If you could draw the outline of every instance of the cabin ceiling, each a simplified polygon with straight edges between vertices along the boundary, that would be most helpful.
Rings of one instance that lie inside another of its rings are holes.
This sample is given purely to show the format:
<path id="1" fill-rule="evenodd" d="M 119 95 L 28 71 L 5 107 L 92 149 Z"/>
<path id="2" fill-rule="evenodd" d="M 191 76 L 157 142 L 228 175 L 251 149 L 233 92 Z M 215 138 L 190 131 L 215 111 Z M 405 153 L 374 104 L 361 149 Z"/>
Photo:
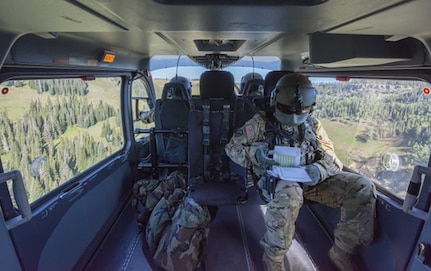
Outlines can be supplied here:
<path id="1" fill-rule="evenodd" d="M 17 37 L 9 40 L 17 48 L 28 49 L 15 38 L 29 34 L 36 34 L 33 43 L 35 47 L 58 43 L 58 53 L 83 54 L 80 49 L 72 46 L 74 40 L 84 41 L 88 48 L 83 49 L 86 53 L 106 49 L 111 50 L 124 57 L 143 59 L 156 55 L 172 55 L 183 54 L 193 57 L 198 61 L 208 54 L 220 53 L 235 58 L 248 55 L 265 56 L 276 56 L 280 58 L 285 68 L 297 69 L 303 62 L 329 67 L 367 65 L 367 58 L 374 58 L 369 64 L 374 65 L 393 63 L 404 63 L 408 65 L 423 65 L 429 53 L 429 45 L 431 41 L 431 17 L 428 13 L 431 9 L 431 1 L 427 0 L 408 1 L 404 0 L 379 0 L 367 1 L 345 0 L 295 0 L 247 1 L 243 0 L 225 1 L 207 1 L 203 4 L 195 0 L 121 0 L 87 0 L 53 1 L 49 0 L 25 1 L 6 0 L 0 2 L 0 30 L 7 30 Z M 385 40 L 376 42 L 375 53 L 370 45 L 368 54 L 359 55 L 355 52 L 358 45 L 353 43 L 361 39 L 352 39 L 352 48 L 343 60 L 337 59 L 337 39 L 330 41 L 334 35 L 379 36 Z M 387 47 L 387 43 L 398 44 L 388 46 L 394 51 L 424 46 L 424 55 L 403 54 L 399 52 L 381 57 L 382 61 L 376 55 Z M 325 46 L 319 46 L 315 39 L 309 40 L 314 35 L 319 35 L 318 42 L 324 41 Z M 14 57 L 12 48 L 9 59 Z M 310 54 L 309 60 L 303 58 Z M 399 43 L 407 38 L 407 42 Z M 138 60 L 137 63 L 146 63 Z"/>

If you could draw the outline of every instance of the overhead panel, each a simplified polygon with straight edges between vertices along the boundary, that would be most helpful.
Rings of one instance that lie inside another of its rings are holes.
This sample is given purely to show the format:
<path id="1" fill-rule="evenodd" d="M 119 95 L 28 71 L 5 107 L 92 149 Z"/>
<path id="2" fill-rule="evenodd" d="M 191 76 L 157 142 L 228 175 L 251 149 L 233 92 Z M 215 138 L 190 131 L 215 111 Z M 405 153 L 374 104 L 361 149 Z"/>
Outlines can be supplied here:
<path id="1" fill-rule="evenodd" d="M 424 58 L 422 44 L 417 40 L 410 38 L 404 39 L 397 41 L 387 41 L 383 35 L 353 35 L 316 33 L 309 36 L 309 58 L 310 64 L 319 65 L 327 67 L 342 67 L 353 66 L 376 65 L 381 65 L 401 63 L 415 65 L 422 64 Z M 422 51 L 421 55 L 417 54 Z"/>
<path id="2" fill-rule="evenodd" d="M 280 33 L 274 32 L 269 33 L 265 32 L 210 32 L 204 31 L 200 32 L 174 31 L 165 31 L 155 33 L 166 42 L 179 50 L 182 54 L 194 56 L 209 53 L 230 53 L 239 56 L 249 55 L 253 53 L 256 48 L 262 48 L 268 45 L 268 42 L 272 42 L 280 38 Z"/>
<path id="3" fill-rule="evenodd" d="M 2 17 L 0 21 L 4 28 L 7 26 L 13 29 L 19 30 L 24 29 L 26 33 L 46 33 L 86 31 L 86 32 L 107 31 L 126 31 L 127 29 L 120 24 L 98 13 L 91 10 L 75 1 L 71 2 L 65 1 L 52 1 L 41 3 L 38 1 L 25 1 L 25 7 L 24 9 L 22 1 L 9 1 L 7 8 L 9 12 L 2 13 Z M 15 14 L 20 14 L 20 20 L 16 20 Z M 14 25 L 7 25 L 12 21 Z M 43 8 L 40 6 L 44 4 Z"/>
<path id="4" fill-rule="evenodd" d="M 359 18 L 345 24 L 336 27 L 328 31 L 328 33 L 339 34 L 379 35 L 388 35 L 404 37 L 413 35 L 412 33 L 430 34 L 431 32 L 429 25 L 431 24 L 431 18 L 430 14 L 431 6 L 431 1 L 427 0 L 419 0 L 415 1 L 406 1 L 394 8 L 388 9 Z"/>

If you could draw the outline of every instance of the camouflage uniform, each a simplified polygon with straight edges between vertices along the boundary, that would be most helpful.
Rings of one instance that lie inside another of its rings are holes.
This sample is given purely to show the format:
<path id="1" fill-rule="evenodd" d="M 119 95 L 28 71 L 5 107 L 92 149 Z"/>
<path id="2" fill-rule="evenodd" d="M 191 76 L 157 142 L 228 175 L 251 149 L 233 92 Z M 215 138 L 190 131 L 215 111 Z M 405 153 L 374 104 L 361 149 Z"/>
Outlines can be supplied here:
<path id="1" fill-rule="evenodd" d="M 154 117 L 155 110 L 153 109 L 152 109 L 148 111 L 140 111 L 139 114 L 139 119 L 144 123 L 148 124 L 154 122 L 155 118 Z"/>
<path id="2" fill-rule="evenodd" d="M 373 238 L 375 201 L 374 184 L 367 178 L 360 175 L 341 171 L 343 166 L 340 160 L 336 157 L 332 143 L 318 120 L 310 116 L 308 121 L 297 127 L 289 127 L 282 124 L 280 128 L 290 137 L 281 139 L 282 144 L 301 148 L 301 166 L 312 164 L 318 167 L 321 177 L 319 183 L 314 186 L 300 185 L 294 182 L 278 181 L 273 200 L 268 203 L 265 218 L 267 230 L 261 242 L 268 257 L 278 261 L 282 259 L 290 246 L 295 232 L 295 222 L 304 198 L 318 202 L 328 206 L 341 208 L 341 218 L 334 232 L 336 245 L 351 254 L 357 246 L 370 244 Z M 265 143 L 266 121 L 262 114 L 257 114 L 245 124 L 231 139 L 225 148 L 227 155 L 235 162 L 247 168 L 253 167 L 255 174 L 261 178 L 266 172 L 255 158 L 255 151 Z M 262 187 L 262 177 L 257 184 Z"/>

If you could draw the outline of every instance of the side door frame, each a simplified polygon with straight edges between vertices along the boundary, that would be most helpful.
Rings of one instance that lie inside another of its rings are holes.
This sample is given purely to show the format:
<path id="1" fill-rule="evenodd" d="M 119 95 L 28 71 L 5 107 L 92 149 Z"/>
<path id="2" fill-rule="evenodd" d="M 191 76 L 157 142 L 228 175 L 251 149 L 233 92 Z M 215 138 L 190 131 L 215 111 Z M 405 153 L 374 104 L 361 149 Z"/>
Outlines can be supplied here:
<path id="1" fill-rule="evenodd" d="M 123 126 L 123 135 L 124 143 L 123 148 L 97 163 L 33 203 L 31 206 L 32 220 L 7 231 L 22 269 L 27 270 L 82 270 L 98 247 L 120 213 L 130 199 L 134 176 L 132 144 L 133 132 L 131 126 L 131 113 L 129 104 L 130 90 L 132 74 L 126 71 L 104 71 L 45 69 L 15 69 L 3 67 L 0 76 L 0 81 L 10 78 L 40 78 L 79 77 L 84 75 L 99 76 L 119 76 L 123 79 L 120 87 L 121 105 L 121 111 Z M 3 198 L 2 202 L 12 200 Z M 3 238 L 2 242 L 7 242 L 7 238 Z M 16 265 L 15 261 L 11 260 L 10 263 Z M 3 230 L 1 235 L 6 236 Z M 3 209 L 4 213 L 8 211 Z"/>
<path id="2" fill-rule="evenodd" d="M 405 201 L 395 197 L 383 189 L 377 189 L 375 236 L 373 243 L 369 246 L 358 251 L 362 259 L 370 270 L 394 270 L 399 271 L 412 270 L 429 270 L 431 258 L 431 251 L 428 246 L 431 242 L 430 214 L 431 186 L 430 177 L 426 176 L 420 189 L 416 184 L 416 191 L 422 191 L 415 195 L 413 200 L 415 212 L 406 212 Z M 333 231 L 339 221 L 340 215 L 339 209 L 334 209 L 315 203 L 303 205 L 297 222 L 299 235 L 306 245 L 307 249 L 315 260 L 318 267 L 330 270 L 334 268 L 328 257 L 327 252 L 333 243 Z M 413 70 L 339 71 L 333 71 L 320 73 L 306 72 L 310 76 L 324 76 L 347 78 L 353 77 L 374 78 L 393 78 L 416 79 L 420 78 L 431 83 L 431 72 L 427 69 Z"/>

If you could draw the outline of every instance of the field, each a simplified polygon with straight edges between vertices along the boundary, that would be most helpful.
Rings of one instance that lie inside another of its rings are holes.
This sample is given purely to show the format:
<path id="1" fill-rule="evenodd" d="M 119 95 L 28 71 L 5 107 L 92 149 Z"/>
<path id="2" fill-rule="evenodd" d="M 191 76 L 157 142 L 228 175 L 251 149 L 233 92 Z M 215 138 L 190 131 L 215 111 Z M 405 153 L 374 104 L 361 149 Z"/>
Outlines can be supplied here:
<path id="1" fill-rule="evenodd" d="M 411 173 L 412 167 L 403 162 L 403 157 L 407 154 L 404 146 L 400 146 L 405 138 L 401 137 L 397 138 L 376 140 L 368 140 L 366 143 L 356 140 L 356 136 L 365 128 L 365 124 L 359 125 L 349 124 L 323 119 L 321 119 L 322 124 L 334 144 L 336 155 L 342 161 L 344 165 L 372 179 L 383 188 L 385 188 L 402 199 L 405 195 Z M 400 168 L 396 171 L 391 171 L 386 169 L 383 164 L 384 156 L 389 153 L 394 153 L 398 155 L 400 160 Z"/>
<path id="2" fill-rule="evenodd" d="M 0 99 L 2 107 L 1 111 L 6 111 L 10 119 L 14 121 L 22 119 L 25 113 L 29 109 L 31 100 L 32 101 L 40 100 L 42 104 L 46 104 L 47 100 L 55 101 L 55 96 L 52 96 L 47 93 L 40 93 L 26 85 L 22 87 L 9 86 L 7 94 L 0 94 Z M 117 90 L 113 89 L 112 84 L 108 84 L 106 81 L 100 80 L 88 81 L 90 91 L 87 96 L 89 101 L 96 105 L 98 101 L 102 101 L 119 109 L 120 104 L 119 95 L 116 91 L 120 92 L 120 86 L 118 86 Z M 5 86 L 0 86 L 3 90 Z"/>
<path id="3" fill-rule="evenodd" d="M 30 108 L 30 102 L 38 99 L 45 104 L 48 99 L 49 95 L 47 94 L 38 94 L 35 90 L 26 86 L 21 88 L 13 87 L 8 87 L 9 90 L 7 94 L 0 94 L 0 99 L 2 107 L 2 111 L 6 111 L 10 119 L 14 121 L 22 119 L 25 113 Z"/>
<path id="4" fill-rule="evenodd" d="M 322 124 L 328 135 L 334 144 L 336 154 L 345 165 L 352 167 L 355 162 L 373 157 L 377 159 L 381 158 L 385 154 L 389 152 L 393 152 L 403 156 L 404 152 L 403 147 L 398 147 L 403 138 L 397 138 L 382 140 L 368 140 L 366 143 L 356 140 L 356 136 L 364 129 L 366 124 L 358 124 L 360 125 L 342 123 L 325 119 L 321 119 Z"/>

